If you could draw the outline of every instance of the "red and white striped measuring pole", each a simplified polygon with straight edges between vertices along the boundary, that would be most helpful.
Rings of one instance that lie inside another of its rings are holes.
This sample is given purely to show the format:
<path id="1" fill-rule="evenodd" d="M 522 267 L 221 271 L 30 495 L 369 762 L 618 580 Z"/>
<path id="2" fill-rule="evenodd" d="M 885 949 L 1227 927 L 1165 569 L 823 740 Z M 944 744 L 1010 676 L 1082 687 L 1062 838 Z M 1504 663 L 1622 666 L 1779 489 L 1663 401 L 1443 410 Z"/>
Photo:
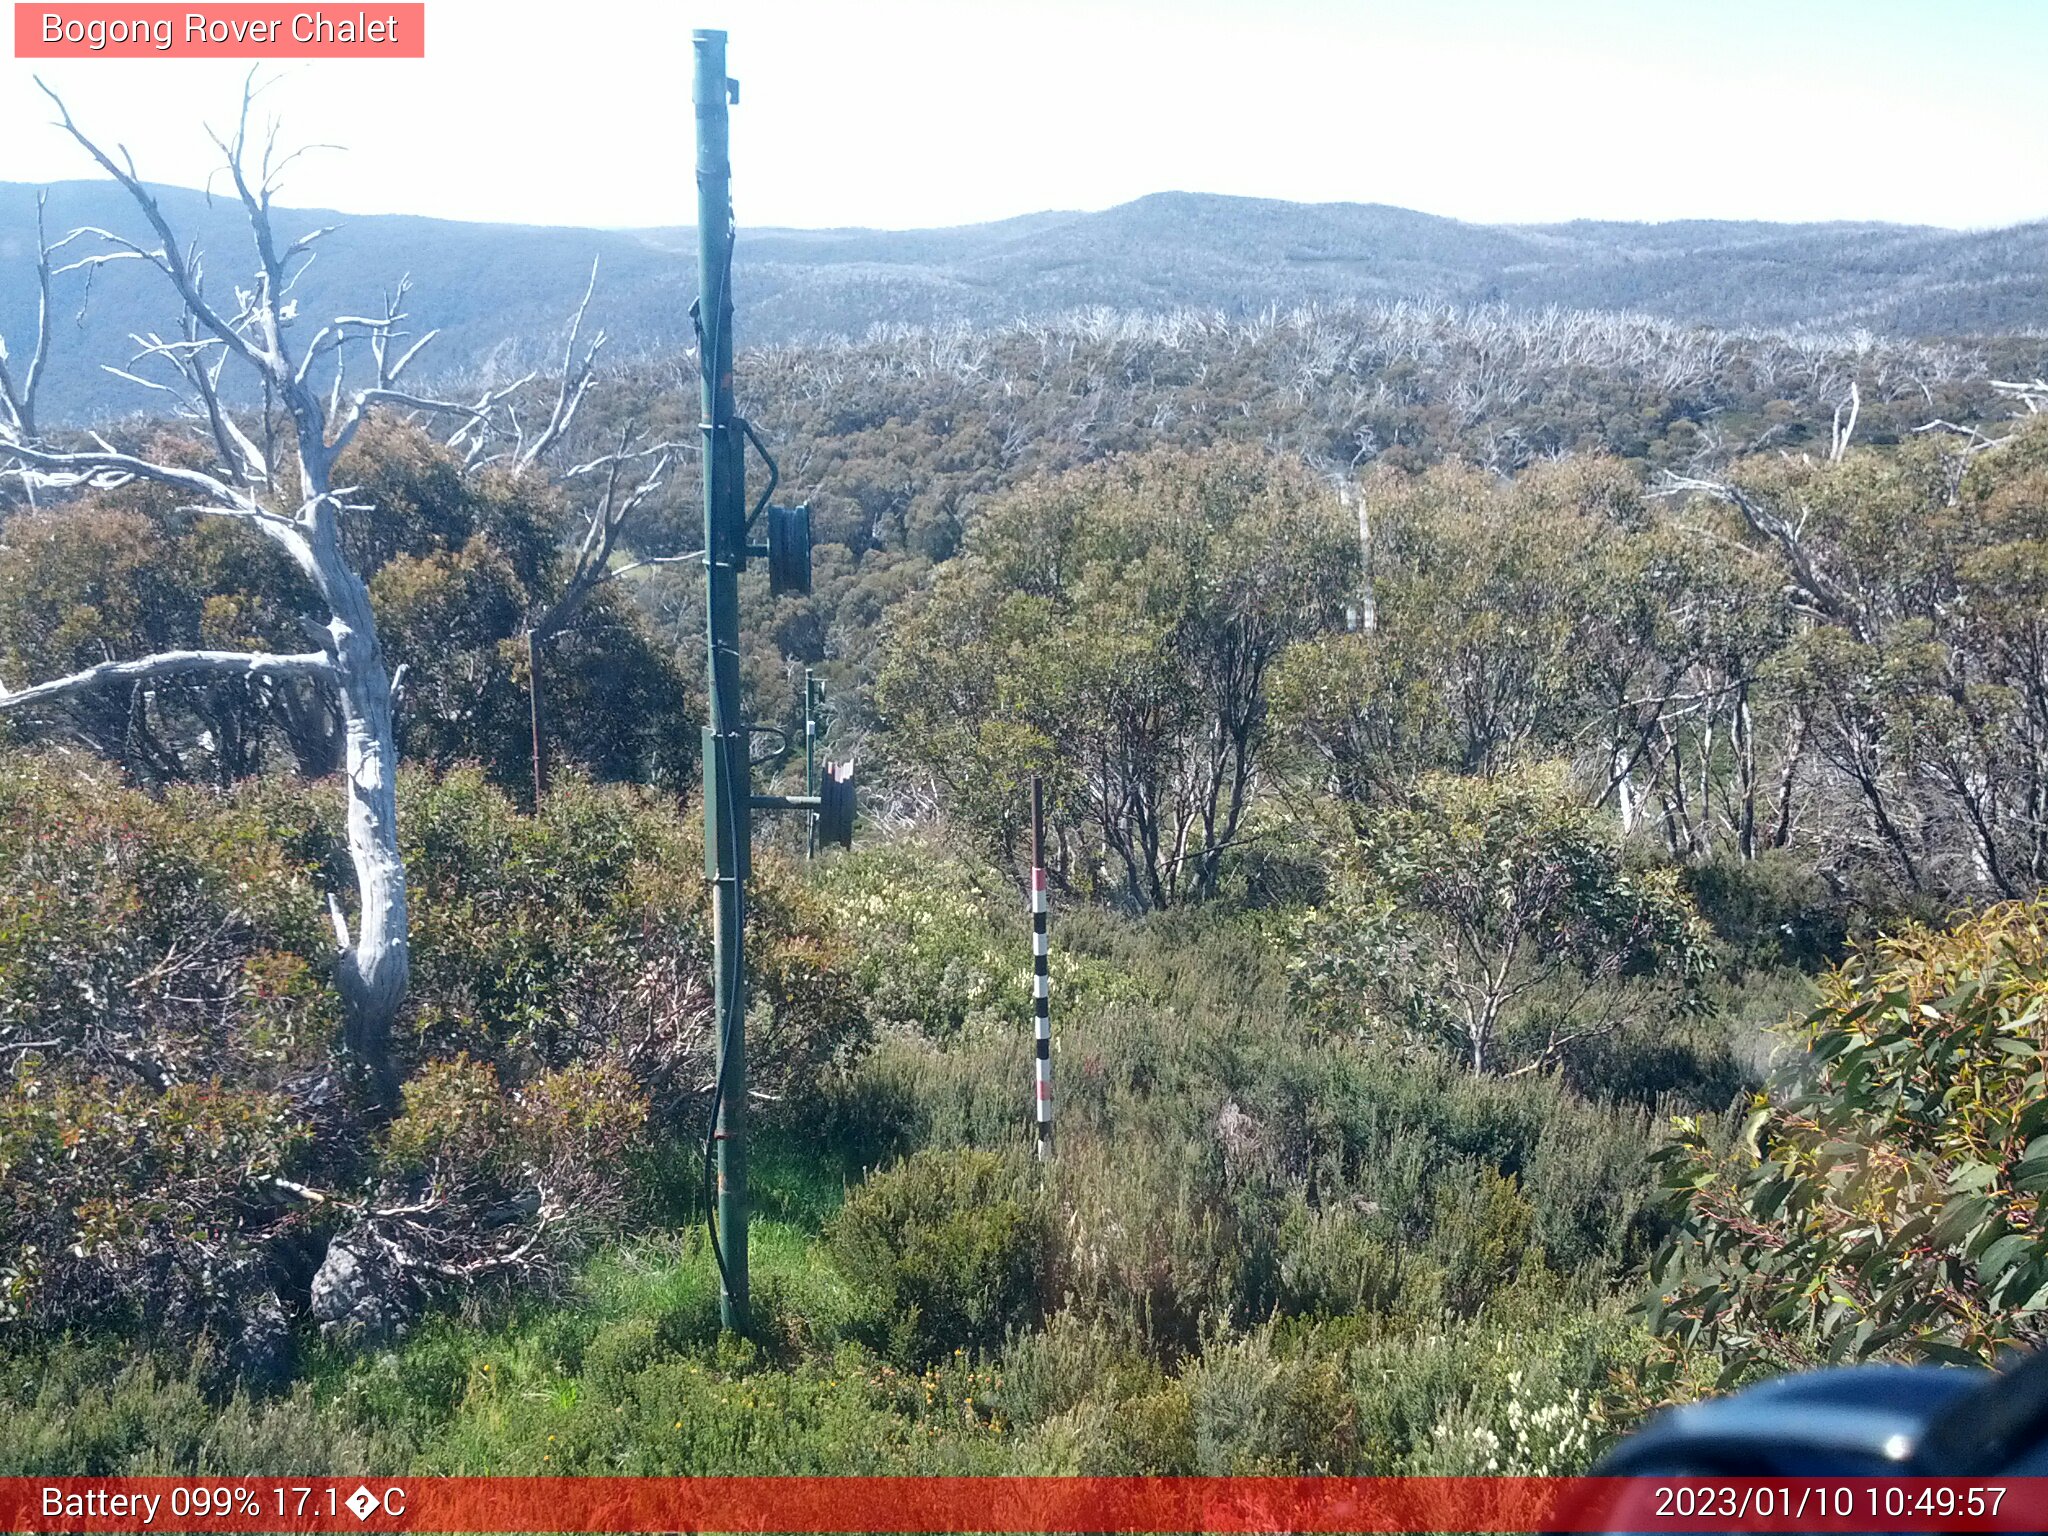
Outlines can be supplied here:
<path id="1" fill-rule="evenodd" d="M 1030 901 L 1033 941 L 1033 992 L 1035 1025 L 1034 1074 L 1034 1104 L 1036 1153 L 1041 1160 L 1051 1156 L 1053 1106 L 1050 1049 L 1048 904 L 1044 849 L 1043 799 L 1041 781 L 1035 777 L 1032 782 L 1031 821 L 1031 878 Z"/>

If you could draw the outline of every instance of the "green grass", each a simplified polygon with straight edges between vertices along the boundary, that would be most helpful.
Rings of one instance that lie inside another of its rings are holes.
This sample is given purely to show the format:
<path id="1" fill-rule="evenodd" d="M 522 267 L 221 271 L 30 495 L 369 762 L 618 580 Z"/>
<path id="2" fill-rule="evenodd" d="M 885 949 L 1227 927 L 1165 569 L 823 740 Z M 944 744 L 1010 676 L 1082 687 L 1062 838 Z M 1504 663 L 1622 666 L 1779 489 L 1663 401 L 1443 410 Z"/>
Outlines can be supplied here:
<path id="1" fill-rule="evenodd" d="M 849 1185 L 858 1182 L 864 1171 L 827 1149 L 819 1148 L 815 1142 L 800 1143 L 784 1131 L 757 1139 L 750 1158 L 749 1181 L 756 1218 L 816 1234 L 844 1202 Z"/>
<path id="2" fill-rule="evenodd" d="M 949 1411 L 973 1394 L 986 1369 L 963 1361 L 922 1378 L 898 1374 L 849 1336 L 857 1301 L 814 1229 L 764 1218 L 752 1227 L 750 1255 L 755 1324 L 744 1339 L 720 1336 L 714 1268 L 702 1230 L 636 1240 L 606 1251 L 586 1266 L 571 1298 L 486 1325 L 446 1316 L 429 1323 L 399 1348 L 353 1359 L 324 1374 L 317 1395 L 325 1412 L 341 1423 L 409 1445 L 411 1470 L 451 1475 L 574 1473 L 695 1474 L 914 1470 L 929 1465 L 996 1470 L 990 1449 L 1002 1432 L 966 1411 L 954 1421 Z M 792 1174 L 791 1186 L 809 1196 L 798 1208 L 820 1214 L 824 1185 Z"/>
<path id="3" fill-rule="evenodd" d="M 821 1370 L 847 1342 L 858 1301 L 826 1250 L 821 1231 L 845 1198 L 846 1176 L 835 1159 L 815 1154 L 812 1144 L 772 1132 L 756 1141 L 750 1172 L 756 1214 L 748 1235 L 754 1323 L 744 1340 L 720 1340 L 717 1273 L 705 1229 L 696 1221 L 632 1238 L 593 1255 L 564 1294 L 481 1313 L 431 1316 L 402 1343 L 376 1352 L 315 1346 L 304 1372 L 323 1411 L 351 1426 L 410 1446 L 417 1469 L 455 1474 L 558 1470 L 573 1441 L 577 1463 L 605 1471 L 607 1457 L 592 1450 L 592 1411 L 624 1418 L 638 1378 L 676 1364 L 707 1382 L 761 1380 L 728 1403 L 709 1387 L 713 1406 L 739 1409 L 743 1422 L 773 1400 L 779 1413 L 794 1411 L 791 1393 L 831 1401 L 846 1373 Z M 678 1196 L 698 1166 L 694 1147 L 676 1153 Z M 754 1445 L 760 1436 L 751 1432 L 733 1437 L 733 1445 Z"/>

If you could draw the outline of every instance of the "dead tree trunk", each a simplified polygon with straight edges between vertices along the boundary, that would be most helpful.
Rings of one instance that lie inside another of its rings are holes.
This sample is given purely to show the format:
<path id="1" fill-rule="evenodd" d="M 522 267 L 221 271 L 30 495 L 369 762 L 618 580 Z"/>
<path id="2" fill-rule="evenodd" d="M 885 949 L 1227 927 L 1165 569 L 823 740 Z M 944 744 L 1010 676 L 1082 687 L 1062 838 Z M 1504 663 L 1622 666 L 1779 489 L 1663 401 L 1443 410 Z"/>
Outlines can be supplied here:
<path id="1" fill-rule="evenodd" d="M 149 336 L 136 364 L 164 366 L 178 381 L 170 389 L 211 462 L 156 460 L 119 452 L 100 437 L 90 449 L 61 445 L 37 429 L 32 396 L 47 340 L 41 335 L 26 377 L 10 381 L 0 419 L 0 470 L 32 488 L 115 488 L 139 479 L 173 487 L 194 511 L 237 519 L 282 547 L 317 591 L 327 611 L 326 623 L 308 622 L 320 648 L 301 655 L 184 651 L 108 663 L 13 691 L 0 684 L 0 710 L 112 683 L 196 674 L 315 678 L 334 691 L 343 727 L 347 849 L 356 876 L 354 923 L 335 892 L 327 899 L 338 946 L 334 977 L 344 1005 L 346 1053 L 379 1107 L 396 1107 L 390 1032 L 409 980 L 408 901 L 397 827 L 392 678 L 381 651 L 366 582 L 345 557 L 339 529 L 348 491 L 333 484 L 333 466 L 371 410 L 384 407 L 476 417 L 479 409 L 413 396 L 395 385 L 434 333 L 392 355 L 405 334 L 401 283 L 378 315 L 340 317 L 318 326 L 302 346 L 292 333 L 301 322 L 289 294 L 323 229 L 280 248 L 269 216 L 275 187 L 274 132 L 263 142 L 253 176 L 248 162 L 251 91 L 245 90 L 235 134 L 219 143 L 253 238 L 256 266 L 250 287 L 235 287 L 232 312 L 207 296 L 197 250 L 181 244 L 124 149 L 118 161 L 82 132 L 52 91 L 62 126 L 129 195 L 154 232 L 155 247 L 96 228 L 81 229 L 42 251 L 39 280 L 122 260 L 143 261 L 163 274 L 185 307 L 184 335 L 169 342 Z M 266 399 L 282 403 L 297 452 L 296 485 L 286 482 L 254 435 L 240 427 L 219 386 L 230 362 L 254 377 Z M 374 379 L 366 388 L 344 388 L 350 347 L 369 352 Z M 49 251 L 86 240 L 90 253 L 51 271 Z M 325 396 L 309 382 L 316 363 L 334 375 Z"/>

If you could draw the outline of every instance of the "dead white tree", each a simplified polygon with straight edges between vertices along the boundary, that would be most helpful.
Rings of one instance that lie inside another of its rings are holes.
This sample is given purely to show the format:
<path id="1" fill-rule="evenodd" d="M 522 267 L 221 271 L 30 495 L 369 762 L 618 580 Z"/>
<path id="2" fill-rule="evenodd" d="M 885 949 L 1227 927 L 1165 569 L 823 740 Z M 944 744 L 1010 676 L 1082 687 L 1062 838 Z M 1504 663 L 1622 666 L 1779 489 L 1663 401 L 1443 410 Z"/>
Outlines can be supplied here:
<path id="1" fill-rule="evenodd" d="M 1859 383 L 1852 378 L 1847 399 L 1835 405 L 1831 430 L 1830 463 L 1840 463 L 1848 451 L 1860 413 L 1861 400 Z"/>
<path id="2" fill-rule="evenodd" d="M 639 558 L 619 567 L 611 564 L 620 536 L 635 512 L 662 488 L 681 446 L 668 440 L 643 447 L 637 444 L 638 428 L 630 423 L 621 429 L 614 448 L 597 458 L 571 467 L 562 476 L 568 482 L 597 478 L 601 485 L 588 511 L 585 530 L 574 556 L 572 569 L 559 597 L 534 620 L 534 627 L 545 639 L 567 626 L 601 585 L 643 568 L 701 559 L 701 551 Z"/>
<path id="3" fill-rule="evenodd" d="M 505 464 L 518 474 L 533 469 L 569 435 L 580 407 L 596 381 L 596 362 L 609 337 L 600 329 L 577 356 L 583 327 L 595 290 L 600 264 L 594 259 L 586 288 L 567 326 L 558 390 L 548 419 L 531 439 L 520 417 L 518 397 L 539 375 L 531 370 L 508 383 L 486 388 L 474 406 L 463 409 L 463 419 L 445 442 L 447 449 L 463 453 L 465 473 Z"/>
<path id="4" fill-rule="evenodd" d="M 2048 411 L 2048 380 L 2036 379 L 2023 381 L 1992 381 L 1991 388 L 2003 398 L 2014 401 L 2029 415 Z"/>
<path id="5" fill-rule="evenodd" d="M 523 640 L 527 667 L 534 806 L 537 812 L 546 793 L 548 772 L 542 656 L 546 644 L 569 629 L 600 586 L 641 568 L 701 558 L 701 552 L 643 558 L 615 567 L 612 562 L 632 516 L 660 492 L 683 445 L 666 440 L 642 447 L 635 424 L 622 427 L 611 449 L 565 470 L 559 478 L 574 493 L 583 486 L 594 487 L 560 593 L 528 617 Z M 601 328 L 585 344 L 582 333 L 597 284 L 600 264 L 594 260 L 586 287 L 566 329 L 558 385 L 547 419 L 531 437 L 520 417 L 518 396 L 537 376 L 530 372 L 509 384 L 486 389 L 444 445 L 463 454 L 465 474 L 499 466 L 518 476 L 541 471 L 544 459 L 570 441 L 579 411 L 596 382 L 598 357 L 609 337 Z"/>
<path id="6" fill-rule="evenodd" d="M 392 409 L 475 418 L 478 409 L 408 393 L 399 382 L 435 333 L 407 337 L 403 283 L 376 314 L 339 316 L 313 327 L 291 295 L 325 229 L 282 244 L 273 229 L 272 199 L 290 155 L 279 157 L 274 123 L 257 145 L 250 138 L 254 80 L 245 88 L 232 138 L 214 136 L 251 231 L 256 262 L 252 280 L 223 304 L 208 292 L 199 251 L 181 243 L 123 146 L 110 154 L 78 127 L 62 100 L 44 84 L 62 127 L 127 193 L 153 233 L 154 245 L 90 226 L 40 250 L 39 277 L 47 295 L 51 250 L 77 243 L 92 252 L 56 271 L 139 260 L 163 274 L 183 309 L 183 330 L 173 340 L 147 334 L 129 368 L 166 364 L 178 383 L 163 385 L 121 368 L 122 376 L 171 393 L 203 451 L 203 464 L 121 451 L 97 433 L 86 441 L 54 439 L 35 419 L 34 392 L 48 348 L 46 323 L 24 379 L 1 387 L 0 471 L 37 490 L 110 489 L 141 480 L 173 488 L 191 511 L 235 519 L 281 547 L 316 590 L 328 614 L 325 623 L 306 621 L 315 648 L 296 654 L 178 651 L 100 665 L 16 688 L 0 683 L 0 710 L 102 687 L 193 674 L 318 679 L 338 701 L 345 745 L 346 841 L 356 884 L 353 923 L 336 893 L 328 893 L 347 1051 L 381 1104 L 394 1102 L 389 1032 L 409 982 L 407 895 L 397 827 L 392 677 L 380 648 L 366 581 L 344 555 L 339 527 L 354 488 L 334 484 L 334 464 L 373 410 Z M 267 452 L 223 399 L 223 375 L 230 367 L 280 407 L 295 453 Z M 368 351 L 370 382 L 351 387 L 348 364 Z M 314 384 L 315 369 L 333 372 L 324 390 Z"/>
<path id="7" fill-rule="evenodd" d="M 1796 516 L 1776 507 L 1734 480 L 1684 475 L 1665 470 L 1651 494 L 1664 497 L 1700 495 L 1736 508 L 1751 531 L 1781 556 L 1790 572 L 1792 587 L 1802 602 L 1817 612 L 1844 625 L 1857 638 L 1866 642 L 1873 638 L 1871 620 L 1856 595 L 1824 569 L 1806 536 L 1806 517 L 1803 509 Z M 1847 439 L 1838 432 L 1838 443 Z"/>

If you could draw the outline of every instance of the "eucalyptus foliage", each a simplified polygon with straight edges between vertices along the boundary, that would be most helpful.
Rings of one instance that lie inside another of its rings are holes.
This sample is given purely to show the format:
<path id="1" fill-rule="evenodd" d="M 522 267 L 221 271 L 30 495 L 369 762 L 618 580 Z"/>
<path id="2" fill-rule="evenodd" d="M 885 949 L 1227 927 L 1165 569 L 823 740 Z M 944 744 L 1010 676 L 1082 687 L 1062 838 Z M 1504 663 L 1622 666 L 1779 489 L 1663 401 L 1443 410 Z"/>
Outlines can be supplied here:
<path id="1" fill-rule="evenodd" d="M 1659 1002 L 1682 1002 L 1709 964 L 1705 928 L 1671 868 L 1631 868 L 1607 819 L 1575 797 L 1563 769 L 1553 764 L 1487 778 L 1428 775 L 1397 803 L 1367 814 L 1357 840 L 1337 852 L 1344 874 L 1330 902 L 1301 914 L 1292 925 L 1290 961 L 1297 999 L 1326 1025 L 1368 1032 L 1383 1025 L 1452 1051 L 1473 1071 L 1526 1071 L 1553 1065 L 1578 1041 L 1613 1030 Z"/>
<path id="2" fill-rule="evenodd" d="M 1722 1145 L 1707 1122 L 1683 1118 L 1661 1160 L 1680 1226 L 1658 1263 L 1655 1319 L 1682 1358 L 1703 1355 L 1729 1379 L 1751 1371 L 1893 1355 L 1980 1364 L 2048 1340 L 2048 1234 L 2040 1201 L 2048 1185 L 2048 900 L 2000 905 L 1948 932 L 1921 926 L 1877 942 L 1825 979 L 1822 1005 L 1788 1034 L 1800 1053 L 1783 1086 L 1759 1096 L 1732 1145 Z"/>
<path id="3" fill-rule="evenodd" d="M 1241 837 L 1271 751 L 1270 676 L 1289 647 L 1340 624 L 1357 565 L 1358 539 L 1330 492 L 1299 467 L 1252 451 L 1215 450 L 1199 454 L 1161 452 L 1112 462 L 1009 494 L 985 510 L 961 557 L 942 568 L 930 591 L 891 626 L 875 699 L 894 753 L 937 785 L 943 804 L 995 848 L 1013 852 L 1029 778 L 1048 779 L 1059 877 L 1146 910 L 1216 893 L 1226 854 Z"/>

